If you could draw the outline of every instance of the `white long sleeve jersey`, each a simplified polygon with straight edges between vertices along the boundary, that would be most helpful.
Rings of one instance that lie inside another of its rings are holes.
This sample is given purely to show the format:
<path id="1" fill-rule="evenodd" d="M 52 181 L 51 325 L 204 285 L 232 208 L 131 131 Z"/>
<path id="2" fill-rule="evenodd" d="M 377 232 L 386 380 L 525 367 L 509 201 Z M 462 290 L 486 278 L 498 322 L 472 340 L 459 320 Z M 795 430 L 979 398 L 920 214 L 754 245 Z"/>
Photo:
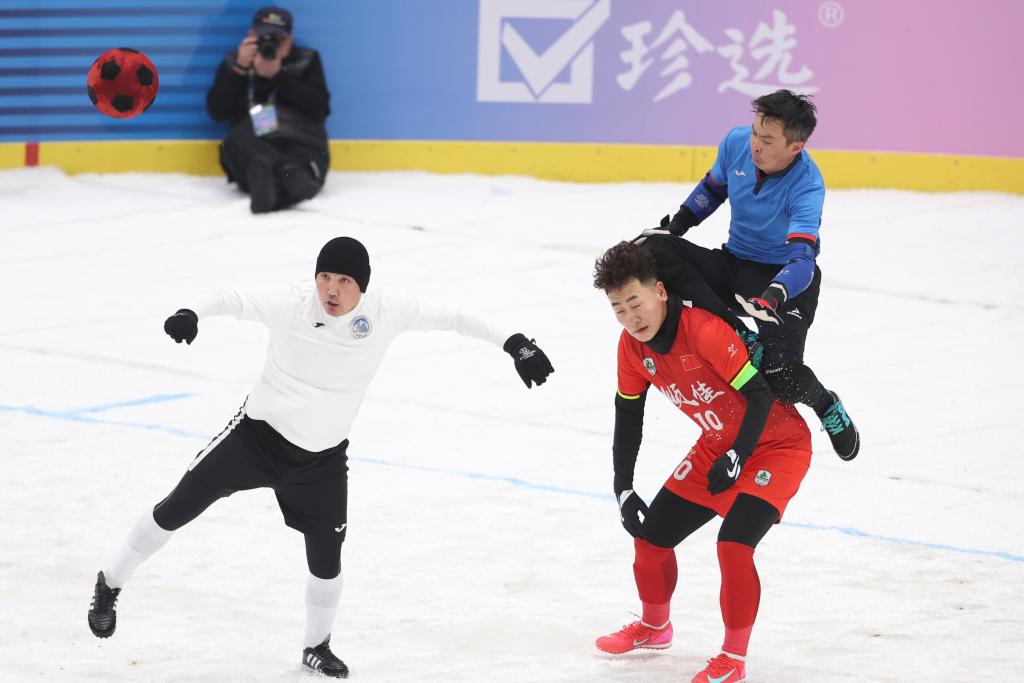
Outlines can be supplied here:
<path id="1" fill-rule="evenodd" d="M 267 422 L 291 443 L 311 452 L 326 450 L 346 439 L 366 391 L 392 341 L 400 332 L 416 330 L 452 330 L 459 334 L 502 346 L 509 335 L 468 311 L 421 301 L 402 291 L 382 289 L 365 292 L 353 312 L 336 318 L 325 313 L 314 286 L 291 285 L 273 289 L 248 291 L 217 290 L 201 297 L 191 308 L 199 318 L 227 314 L 243 320 L 259 321 L 269 328 L 270 336 L 264 372 L 251 392 L 246 405 L 246 415 Z"/>

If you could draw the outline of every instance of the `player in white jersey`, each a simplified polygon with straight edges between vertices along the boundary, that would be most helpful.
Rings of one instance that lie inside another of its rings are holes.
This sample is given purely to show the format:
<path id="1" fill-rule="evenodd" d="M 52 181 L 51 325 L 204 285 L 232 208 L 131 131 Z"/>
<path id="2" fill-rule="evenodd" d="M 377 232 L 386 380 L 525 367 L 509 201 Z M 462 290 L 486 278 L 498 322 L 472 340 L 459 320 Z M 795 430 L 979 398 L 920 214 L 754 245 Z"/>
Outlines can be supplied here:
<path id="1" fill-rule="evenodd" d="M 543 384 L 553 369 L 544 352 L 522 334 L 509 335 L 465 310 L 428 303 L 400 291 L 366 290 L 371 272 L 366 248 L 355 239 L 341 236 L 326 243 L 316 260 L 315 287 L 288 286 L 262 291 L 217 290 L 168 318 L 163 329 L 177 342 L 192 343 L 198 333 L 198 320 L 220 314 L 261 322 L 269 328 L 270 338 L 264 372 L 234 419 L 197 456 L 173 491 L 151 510 L 145 510 L 123 544 L 98 575 L 88 621 L 93 634 L 104 639 L 113 634 L 116 624 L 115 603 L 122 587 L 138 565 L 165 544 L 174 531 L 197 517 L 213 502 L 238 491 L 264 487 L 273 488 L 286 524 L 304 534 L 309 573 L 306 591 L 307 622 L 302 663 L 307 668 L 333 677 L 348 677 L 348 668 L 328 647 L 342 587 L 340 553 L 347 526 L 347 437 L 364 395 L 392 339 L 409 330 L 449 330 L 503 347 L 513 357 L 516 370 L 526 385 Z"/>

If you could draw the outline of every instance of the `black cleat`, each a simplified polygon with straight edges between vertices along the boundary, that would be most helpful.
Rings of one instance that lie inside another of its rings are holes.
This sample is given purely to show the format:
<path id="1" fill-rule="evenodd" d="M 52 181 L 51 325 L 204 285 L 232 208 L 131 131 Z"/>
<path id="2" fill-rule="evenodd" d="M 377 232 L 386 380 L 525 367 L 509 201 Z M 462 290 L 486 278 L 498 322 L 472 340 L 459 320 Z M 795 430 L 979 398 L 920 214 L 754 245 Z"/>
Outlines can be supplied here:
<path id="1" fill-rule="evenodd" d="M 115 605 L 121 589 L 117 588 L 111 589 L 107 585 L 103 572 L 99 571 L 91 607 L 88 613 L 88 623 L 93 634 L 100 638 L 107 638 L 112 635 L 116 627 L 116 616 Z"/>
<path id="2" fill-rule="evenodd" d="M 827 431 L 835 451 L 842 460 L 847 461 L 854 459 L 858 454 L 860 445 L 859 432 L 848 415 L 838 395 L 833 392 L 829 391 L 835 401 L 821 416 L 823 430 Z"/>
<path id="3" fill-rule="evenodd" d="M 329 647 L 330 635 L 318 646 L 304 649 L 302 662 L 305 669 L 311 672 L 319 673 L 329 677 L 348 678 L 349 670 L 345 663 L 333 654 Z"/>

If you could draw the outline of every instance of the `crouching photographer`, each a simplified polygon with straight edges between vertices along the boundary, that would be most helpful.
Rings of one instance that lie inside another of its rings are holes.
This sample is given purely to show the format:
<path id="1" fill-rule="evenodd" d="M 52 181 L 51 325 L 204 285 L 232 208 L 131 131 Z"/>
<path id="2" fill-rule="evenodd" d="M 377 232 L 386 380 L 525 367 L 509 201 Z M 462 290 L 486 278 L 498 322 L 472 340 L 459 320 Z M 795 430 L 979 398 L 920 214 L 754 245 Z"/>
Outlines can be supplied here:
<path id="1" fill-rule="evenodd" d="M 207 111 L 216 122 L 229 121 L 230 128 L 220 148 L 220 160 L 229 180 L 251 196 L 250 206 L 252 213 L 265 213 L 285 208 L 316 195 L 322 187 L 329 165 L 328 141 L 324 123 L 329 113 L 329 96 L 319 55 L 315 50 L 295 45 L 292 33 L 293 21 L 290 13 L 282 8 L 266 7 L 255 12 L 251 29 L 236 51 L 229 53 L 217 72 L 213 85 L 207 94 Z"/>

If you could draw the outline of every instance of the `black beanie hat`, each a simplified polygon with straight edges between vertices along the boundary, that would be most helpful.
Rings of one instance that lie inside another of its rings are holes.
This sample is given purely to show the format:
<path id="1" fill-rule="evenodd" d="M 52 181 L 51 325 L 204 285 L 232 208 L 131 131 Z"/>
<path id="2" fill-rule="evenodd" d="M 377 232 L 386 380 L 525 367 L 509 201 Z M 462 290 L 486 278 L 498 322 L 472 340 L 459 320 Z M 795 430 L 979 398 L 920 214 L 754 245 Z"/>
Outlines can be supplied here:
<path id="1" fill-rule="evenodd" d="M 360 242 L 350 237 L 337 237 L 327 242 L 320 251 L 316 264 L 315 276 L 322 272 L 327 272 L 347 275 L 353 278 L 359 286 L 361 292 L 365 293 L 371 273 L 368 252 Z"/>

